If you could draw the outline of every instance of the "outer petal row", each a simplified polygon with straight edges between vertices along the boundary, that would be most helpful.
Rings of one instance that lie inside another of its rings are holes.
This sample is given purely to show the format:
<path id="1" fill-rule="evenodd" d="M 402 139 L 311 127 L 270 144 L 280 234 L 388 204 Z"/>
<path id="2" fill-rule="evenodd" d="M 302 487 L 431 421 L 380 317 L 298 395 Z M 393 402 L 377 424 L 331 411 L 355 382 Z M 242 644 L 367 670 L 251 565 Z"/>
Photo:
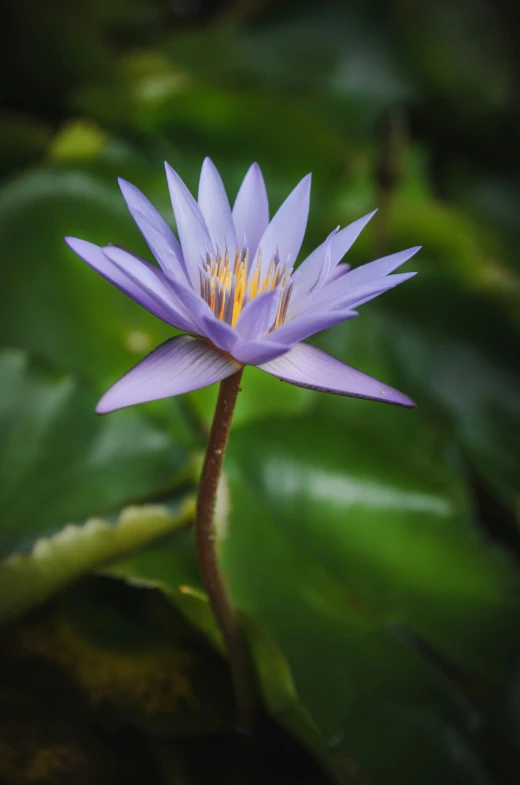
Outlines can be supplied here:
<path id="1" fill-rule="evenodd" d="M 102 414 L 137 404 L 181 394 L 201 388 L 222 380 L 239 370 L 241 363 L 217 351 L 204 341 L 192 336 L 182 335 L 164 342 L 112 386 L 99 402 L 97 412 Z M 263 370 L 283 381 L 311 389 L 352 397 L 366 398 L 411 408 L 415 405 L 411 399 L 394 389 L 344 364 L 332 356 L 309 344 L 299 343 L 288 351 L 280 347 L 281 356 L 259 366 Z"/>
<path id="2" fill-rule="evenodd" d="M 102 248 L 92 243 L 80 239 L 68 237 L 64 240 L 74 252 L 103 277 L 147 310 L 162 320 L 178 329 L 199 332 L 182 305 L 176 302 L 160 269 L 155 266 L 137 258 L 125 251 L 114 246 Z"/>
<path id="3" fill-rule="evenodd" d="M 415 406 L 414 402 L 404 394 L 349 366 L 311 344 L 299 343 L 283 356 L 261 365 L 261 369 L 291 384 L 323 392 L 374 400 L 410 408 Z"/>
<path id="4" fill-rule="evenodd" d="M 215 351 L 205 342 L 192 336 L 182 335 L 171 339 L 160 345 L 111 387 L 99 401 L 95 411 L 102 414 L 141 403 L 182 394 L 213 384 L 231 375 L 241 367 L 240 363 Z"/>

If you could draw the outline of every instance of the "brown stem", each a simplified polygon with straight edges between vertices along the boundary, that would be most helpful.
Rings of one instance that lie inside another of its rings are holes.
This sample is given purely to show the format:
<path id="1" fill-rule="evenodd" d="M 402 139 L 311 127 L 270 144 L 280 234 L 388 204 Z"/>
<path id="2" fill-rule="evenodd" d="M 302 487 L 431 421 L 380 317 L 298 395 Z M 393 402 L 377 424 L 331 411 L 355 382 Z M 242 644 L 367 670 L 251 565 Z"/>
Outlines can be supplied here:
<path id="1" fill-rule="evenodd" d="M 247 648 L 234 610 L 231 604 L 223 576 L 218 563 L 214 522 L 216 495 L 226 449 L 232 417 L 239 389 L 243 368 L 221 382 L 218 398 L 204 461 L 199 488 L 195 526 L 196 547 L 199 565 L 210 603 L 226 645 L 236 705 L 238 728 L 246 733 L 252 729 L 255 695 L 253 674 Z"/>

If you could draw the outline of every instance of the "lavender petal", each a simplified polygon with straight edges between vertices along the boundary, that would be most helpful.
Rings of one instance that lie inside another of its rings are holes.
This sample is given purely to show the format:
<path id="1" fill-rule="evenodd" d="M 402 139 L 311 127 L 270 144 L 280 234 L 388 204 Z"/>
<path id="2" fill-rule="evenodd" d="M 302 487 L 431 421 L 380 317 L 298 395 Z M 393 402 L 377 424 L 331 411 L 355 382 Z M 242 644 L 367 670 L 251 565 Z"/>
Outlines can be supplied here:
<path id="1" fill-rule="evenodd" d="M 258 367 L 283 381 L 305 388 L 347 396 L 374 400 L 410 408 L 415 406 L 414 402 L 407 396 L 367 375 L 345 364 L 318 348 L 306 343 L 299 343 L 285 354 Z"/>
<path id="2" fill-rule="evenodd" d="M 182 281 L 191 287 L 191 282 L 182 253 L 179 258 L 173 248 L 165 237 L 156 227 L 151 224 L 145 216 L 137 211 L 134 211 L 134 217 L 141 231 L 145 237 L 148 245 L 163 271 L 169 280 L 178 281 Z"/>
<path id="3" fill-rule="evenodd" d="M 250 258 L 254 258 L 261 238 L 269 223 L 269 210 L 266 186 L 259 166 L 254 162 L 247 172 L 241 185 L 235 201 L 232 213 L 235 226 L 238 245 L 247 244 Z"/>
<path id="4" fill-rule="evenodd" d="M 352 286 L 347 285 L 351 274 L 347 273 L 338 280 L 327 285 L 311 303 L 312 309 L 341 309 L 357 307 L 415 276 L 417 273 L 407 273 L 391 275 Z"/>
<path id="5" fill-rule="evenodd" d="M 254 339 L 266 334 L 275 321 L 280 299 L 280 291 L 276 290 L 259 295 L 248 303 L 241 313 L 236 325 L 236 329 L 240 336 L 244 340 L 249 340 Z"/>
<path id="6" fill-rule="evenodd" d="M 260 241 L 259 246 L 252 269 L 254 269 L 261 253 L 261 278 L 265 276 L 272 258 L 278 253 L 282 264 L 294 265 L 302 244 L 308 219 L 310 195 L 311 175 L 304 177 L 283 203 L 269 224 Z"/>
<path id="7" fill-rule="evenodd" d="M 230 325 L 217 319 L 207 302 L 199 295 L 190 288 L 176 282 L 170 282 L 171 288 L 179 301 L 190 315 L 193 322 L 197 327 L 196 332 L 207 337 L 217 347 L 225 351 L 229 351 L 239 342 L 239 335 Z"/>
<path id="8" fill-rule="evenodd" d="M 306 258 L 298 268 L 298 277 L 295 283 L 295 289 L 293 296 L 293 302 L 301 302 L 318 278 L 322 268 L 324 255 L 326 247 L 330 243 L 331 266 L 332 271 L 345 255 L 357 239 L 363 229 L 374 215 L 376 210 L 350 224 L 338 232 L 331 235 Z"/>
<path id="9" fill-rule="evenodd" d="M 197 289 L 199 285 L 199 278 L 200 262 L 209 254 L 214 257 L 215 249 L 199 206 L 177 173 L 166 163 L 165 165 L 168 183 L 180 241 L 189 277 L 193 288 Z"/>
<path id="10" fill-rule="evenodd" d="M 388 275 L 415 255 L 420 250 L 421 246 L 417 246 L 383 257 L 379 259 L 355 268 L 348 273 L 343 280 L 345 281 L 346 285 L 353 286 L 368 282 Z"/>
<path id="11" fill-rule="evenodd" d="M 240 364 L 231 358 L 214 351 L 208 344 L 193 336 L 182 335 L 168 340 L 155 349 L 108 390 L 98 403 L 96 411 L 102 414 L 137 404 L 181 394 L 207 386 L 230 376 L 240 368 Z"/>
<path id="12" fill-rule="evenodd" d="M 312 335 L 322 331 L 342 322 L 353 318 L 359 315 L 354 311 L 346 309 L 339 311 L 334 311 L 312 312 L 296 317 L 273 331 L 268 338 L 279 343 L 293 345 Z"/>
<path id="13" fill-rule="evenodd" d="M 281 344 L 273 340 L 265 339 L 258 339 L 256 340 L 244 341 L 237 344 L 232 352 L 234 358 L 245 365 L 260 365 L 276 358 L 285 353 L 291 348 L 290 345 Z"/>
<path id="14" fill-rule="evenodd" d="M 156 235 L 162 236 L 164 245 L 170 248 L 178 262 L 182 265 L 184 261 L 180 244 L 172 229 L 152 204 L 137 187 L 120 177 L 118 181 L 124 198 L 131 213 L 152 252 L 161 266 L 163 265 L 162 257 L 156 236 L 149 237 L 151 226 L 155 231 Z"/>
<path id="15" fill-rule="evenodd" d="M 171 308 L 180 315 L 189 327 L 182 328 L 193 330 L 195 326 L 190 313 L 181 300 L 176 295 L 171 282 L 167 280 L 159 268 L 148 264 L 121 248 L 114 246 L 107 246 L 102 249 L 106 257 L 144 292 L 161 304 Z"/>
<path id="16" fill-rule="evenodd" d="M 142 266 L 154 279 L 153 292 L 142 287 L 138 279 L 129 276 L 127 272 L 107 257 L 103 249 L 94 244 L 77 238 L 68 237 L 64 240 L 78 256 L 103 277 L 140 305 L 163 321 L 178 329 L 190 331 L 194 331 L 194 326 L 190 319 L 178 308 L 170 294 L 161 270 L 157 269 L 143 260 L 134 259 L 135 263 Z"/>
<path id="17" fill-rule="evenodd" d="M 227 250 L 233 260 L 237 246 L 237 238 L 228 198 L 221 177 L 212 161 L 207 157 L 203 163 L 200 177 L 198 199 L 199 206 L 206 223 L 209 233 L 214 245 L 223 255 Z"/>

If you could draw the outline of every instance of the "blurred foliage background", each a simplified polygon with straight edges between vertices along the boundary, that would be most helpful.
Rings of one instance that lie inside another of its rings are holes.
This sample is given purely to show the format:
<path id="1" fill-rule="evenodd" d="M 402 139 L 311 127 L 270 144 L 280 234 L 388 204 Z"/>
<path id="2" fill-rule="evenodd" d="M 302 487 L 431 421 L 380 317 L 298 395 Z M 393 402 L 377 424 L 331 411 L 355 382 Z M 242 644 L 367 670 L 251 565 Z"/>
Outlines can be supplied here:
<path id="1" fill-rule="evenodd" d="M 509 0 L 153 0 L 3 0 L 0 49 L 4 93 L 0 118 L 0 511 L 0 781 L 6 785 L 88 783 L 171 785 L 332 782 L 383 785 L 499 785 L 518 782 L 520 737 L 519 508 L 520 464 L 520 271 L 518 249 L 520 234 L 520 12 Z M 379 212 L 349 255 L 353 264 L 420 243 L 416 279 L 363 308 L 361 316 L 316 338 L 321 347 L 415 397 L 415 412 L 300 390 L 247 368 L 232 435 L 219 520 L 221 558 L 252 646 L 266 717 L 256 738 L 242 741 L 232 733 L 232 707 L 226 667 L 198 577 L 190 530 L 198 468 L 217 390 L 212 389 L 98 418 L 93 407 L 102 392 L 171 331 L 86 268 L 62 243 L 66 234 L 147 253 L 119 192 L 117 175 L 134 182 L 170 218 L 162 161 L 166 158 L 194 189 L 204 155 L 212 156 L 233 196 L 249 164 L 256 159 L 263 168 L 274 210 L 303 174 L 314 173 L 307 251 L 330 232 L 378 206 Z"/>

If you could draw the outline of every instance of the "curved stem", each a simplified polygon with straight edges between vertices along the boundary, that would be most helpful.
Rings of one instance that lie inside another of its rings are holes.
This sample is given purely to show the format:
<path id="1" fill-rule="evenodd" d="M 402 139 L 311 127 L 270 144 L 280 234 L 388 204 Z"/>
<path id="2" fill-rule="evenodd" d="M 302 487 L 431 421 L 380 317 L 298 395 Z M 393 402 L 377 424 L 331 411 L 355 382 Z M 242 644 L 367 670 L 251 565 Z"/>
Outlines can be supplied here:
<path id="1" fill-rule="evenodd" d="M 226 588 L 224 579 L 218 563 L 214 522 L 216 495 L 226 449 L 232 417 L 239 389 L 243 368 L 221 382 L 218 399 L 205 456 L 199 487 L 195 525 L 196 546 L 199 565 L 210 603 L 226 645 L 236 704 L 238 729 L 246 732 L 252 728 L 255 693 L 253 674 L 247 648 Z"/>

